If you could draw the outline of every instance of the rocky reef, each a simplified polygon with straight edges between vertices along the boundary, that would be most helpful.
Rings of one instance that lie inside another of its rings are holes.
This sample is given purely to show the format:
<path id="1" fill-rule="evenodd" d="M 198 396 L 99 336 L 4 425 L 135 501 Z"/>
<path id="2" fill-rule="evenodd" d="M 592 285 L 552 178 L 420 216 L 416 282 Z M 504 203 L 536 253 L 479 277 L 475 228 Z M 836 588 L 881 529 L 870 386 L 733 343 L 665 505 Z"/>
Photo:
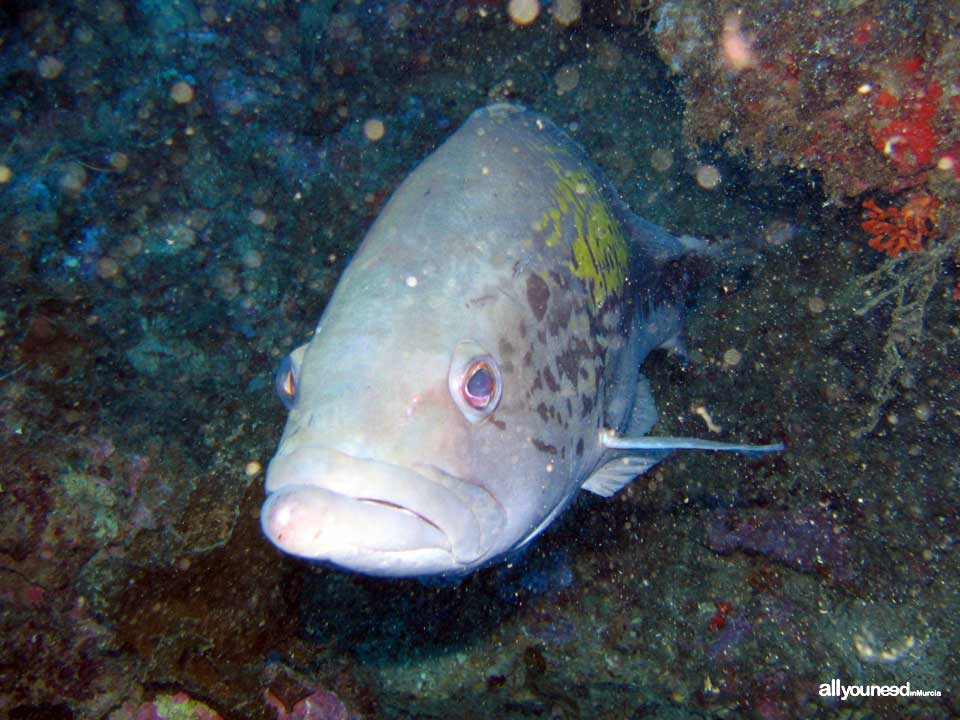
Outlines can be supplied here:
<path id="1" fill-rule="evenodd" d="M 0 716 L 30 718 L 192 719 L 516 717 L 662 718 L 951 717 L 960 714 L 957 539 L 958 427 L 960 121 L 960 19 L 955 3 L 827 2 L 432 0 L 101 1 L 4 4 L 0 37 L 0 226 Z M 521 102 L 551 116 L 585 147 L 639 215 L 744 254 L 723 258 L 692 300 L 687 360 L 655 352 L 646 367 L 661 414 L 657 432 L 722 438 L 783 437 L 787 453 L 763 459 L 675 456 L 610 500 L 583 498 L 515 564 L 482 570 L 452 586 L 372 580 L 278 556 L 257 527 L 264 467 L 284 422 L 271 377 L 278 360 L 307 336 L 364 232 L 401 179 L 475 108 L 499 99 Z M 940 695 L 839 700 L 819 691 L 836 677 L 846 684 L 905 684 Z"/>

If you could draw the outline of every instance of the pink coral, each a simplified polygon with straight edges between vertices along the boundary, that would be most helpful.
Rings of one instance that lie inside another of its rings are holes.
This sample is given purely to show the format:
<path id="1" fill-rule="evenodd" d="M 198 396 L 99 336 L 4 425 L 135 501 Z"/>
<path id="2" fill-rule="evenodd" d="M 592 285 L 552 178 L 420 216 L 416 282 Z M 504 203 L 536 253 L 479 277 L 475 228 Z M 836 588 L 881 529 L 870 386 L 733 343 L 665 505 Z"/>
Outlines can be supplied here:
<path id="1" fill-rule="evenodd" d="M 183 692 L 179 692 L 173 695 L 162 694 L 155 697 L 153 701 L 143 703 L 136 710 L 133 720 L 222 720 L 221 716 L 205 704 L 191 698 Z"/>
<path id="2" fill-rule="evenodd" d="M 332 693 L 322 690 L 316 690 L 311 694 L 297 702 L 289 712 L 286 707 L 269 689 L 266 694 L 267 702 L 277 711 L 276 720 L 348 720 L 347 710 L 341 701 Z"/>

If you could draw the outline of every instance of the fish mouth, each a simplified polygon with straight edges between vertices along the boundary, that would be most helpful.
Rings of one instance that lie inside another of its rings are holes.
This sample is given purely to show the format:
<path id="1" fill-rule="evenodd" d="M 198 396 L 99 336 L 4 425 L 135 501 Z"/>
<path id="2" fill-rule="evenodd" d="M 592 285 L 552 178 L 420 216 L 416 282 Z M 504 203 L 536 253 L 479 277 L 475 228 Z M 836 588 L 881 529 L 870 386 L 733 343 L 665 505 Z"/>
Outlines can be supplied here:
<path id="1" fill-rule="evenodd" d="M 442 533 L 442 529 L 426 517 L 403 506 L 388 502 L 371 498 L 356 498 L 356 502 L 370 504 L 376 506 L 389 508 L 398 511 L 407 515 L 413 517 L 430 526 Z"/>
<path id="2" fill-rule="evenodd" d="M 268 496 L 260 515 L 264 533 L 282 550 L 299 556 L 326 561 L 366 573 L 396 576 L 462 571 L 483 561 L 507 519 L 501 505 L 487 490 L 432 465 L 420 464 L 410 467 L 351 455 L 324 447 L 301 447 L 275 457 L 268 467 L 266 485 Z"/>

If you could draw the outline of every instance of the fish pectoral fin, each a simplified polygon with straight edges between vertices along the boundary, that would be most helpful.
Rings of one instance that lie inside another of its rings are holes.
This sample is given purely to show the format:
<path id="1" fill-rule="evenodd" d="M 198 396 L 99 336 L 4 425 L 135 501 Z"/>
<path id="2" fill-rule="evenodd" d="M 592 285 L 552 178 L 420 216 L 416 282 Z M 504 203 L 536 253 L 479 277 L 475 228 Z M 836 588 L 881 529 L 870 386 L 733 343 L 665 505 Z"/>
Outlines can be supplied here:
<path id="1" fill-rule="evenodd" d="M 649 381 L 642 373 L 638 378 L 635 400 L 630 419 L 626 432 L 628 436 L 643 436 L 655 427 L 658 418 L 656 406 Z"/>
<path id="2" fill-rule="evenodd" d="M 613 393 L 606 415 L 607 426 L 619 426 L 626 417 L 626 426 L 623 431 L 625 435 L 638 437 L 646 435 L 655 425 L 657 421 L 657 410 L 649 380 L 644 375 L 639 374 L 633 396 L 626 393 Z M 632 401 L 632 408 L 627 405 Z"/>
<path id="3" fill-rule="evenodd" d="M 608 431 L 603 435 L 603 445 L 606 449 L 619 452 L 619 456 L 607 462 L 592 473 L 581 488 L 604 497 L 610 497 L 663 459 L 672 451 L 681 449 L 710 451 L 733 452 L 750 455 L 760 455 L 783 450 L 785 446 L 781 443 L 757 445 L 729 443 L 686 437 L 656 436 L 622 437 Z"/>
<path id="4" fill-rule="evenodd" d="M 690 362 L 687 337 L 682 329 L 662 343 L 659 347 L 667 352 L 676 358 L 684 368 L 689 367 Z"/>
<path id="5" fill-rule="evenodd" d="M 668 451 L 684 449 L 691 450 L 730 452 L 752 455 L 760 455 L 785 450 L 784 443 L 756 445 L 721 442 L 689 437 L 661 436 L 621 437 L 609 431 L 604 433 L 602 443 L 605 448 L 612 450 L 641 451 L 645 452 L 654 451 Z"/>
<path id="6" fill-rule="evenodd" d="M 608 462 L 593 472 L 581 487 L 602 497 L 610 497 L 621 490 L 634 479 L 646 472 L 669 453 L 665 451 L 646 455 L 629 455 L 617 458 Z"/>

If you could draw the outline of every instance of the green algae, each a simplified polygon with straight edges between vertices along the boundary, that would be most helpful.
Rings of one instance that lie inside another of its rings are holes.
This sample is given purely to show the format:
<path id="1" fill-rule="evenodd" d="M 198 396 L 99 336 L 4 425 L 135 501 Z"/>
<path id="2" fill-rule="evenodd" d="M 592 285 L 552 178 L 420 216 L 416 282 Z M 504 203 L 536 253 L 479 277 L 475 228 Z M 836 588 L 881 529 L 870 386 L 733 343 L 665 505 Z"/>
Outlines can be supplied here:
<path id="1" fill-rule="evenodd" d="M 103 478 L 69 470 L 58 480 L 69 498 L 83 515 L 89 517 L 89 521 L 95 537 L 101 542 L 111 542 L 119 536 L 121 525 L 118 508 L 120 500 L 115 492 Z"/>

